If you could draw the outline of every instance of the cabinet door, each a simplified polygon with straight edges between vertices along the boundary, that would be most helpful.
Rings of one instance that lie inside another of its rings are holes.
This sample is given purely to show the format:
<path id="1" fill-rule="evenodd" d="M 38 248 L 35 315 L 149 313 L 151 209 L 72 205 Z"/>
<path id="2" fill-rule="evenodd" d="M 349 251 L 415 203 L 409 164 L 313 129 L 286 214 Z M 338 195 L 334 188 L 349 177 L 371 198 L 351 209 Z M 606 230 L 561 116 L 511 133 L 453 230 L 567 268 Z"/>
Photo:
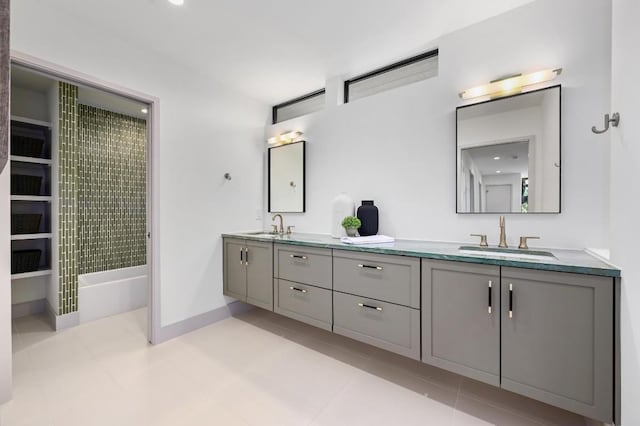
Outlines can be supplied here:
<path id="1" fill-rule="evenodd" d="M 613 282 L 612 278 L 511 268 L 502 268 L 502 388 L 605 422 L 612 422 L 613 376 Z"/>
<path id="2" fill-rule="evenodd" d="M 457 262 L 433 261 L 424 259 L 422 263 L 422 362 L 494 385 L 498 386 L 500 377 L 500 306 L 499 301 L 500 271 L 498 266 L 468 264 Z"/>
<path id="3" fill-rule="evenodd" d="M 224 249 L 224 266 L 223 289 L 223 294 L 233 297 L 240 300 L 245 301 L 247 294 L 247 268 L 244 261 L 244 251 L 245 245 L 243 240 L 225 239 L 223 241 Z"/>
<path id="4" fill-rule="evenodd" d="M 246 301 L 257 306 L 273 311 L 273 245 L 271 242 L 267 243 L 248 241 L 246 245 L 248 249 L 246 261 L 248 263 L 247 268 L 247 296 Z"/>

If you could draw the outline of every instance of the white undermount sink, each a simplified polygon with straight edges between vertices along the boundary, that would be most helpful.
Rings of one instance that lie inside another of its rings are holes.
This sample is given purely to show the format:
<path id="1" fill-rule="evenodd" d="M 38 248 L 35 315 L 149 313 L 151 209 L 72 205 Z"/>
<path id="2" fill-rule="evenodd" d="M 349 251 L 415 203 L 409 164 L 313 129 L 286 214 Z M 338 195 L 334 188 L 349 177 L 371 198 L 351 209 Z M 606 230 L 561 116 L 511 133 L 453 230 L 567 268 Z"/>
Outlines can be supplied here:
<path id="1" fill-rule="evenodd" d="M 457 250 L 462 254 L 467 254 L 476 256 L 508 258 L 514 259 L 533 260 L 553 260 L 557 258 L 550 252 L 534 250 L 512 249 L 493 248 L 472 246 L 462 246 Z"/>
<path id="2" fill-rule="evenodd" d="M 279 234 L 276 234 L 264 231 L 259 231 L 255 232 L 249 232 L 244 234 L 256 237 L 267 238 L 273 238 L 277 236 Z"/>

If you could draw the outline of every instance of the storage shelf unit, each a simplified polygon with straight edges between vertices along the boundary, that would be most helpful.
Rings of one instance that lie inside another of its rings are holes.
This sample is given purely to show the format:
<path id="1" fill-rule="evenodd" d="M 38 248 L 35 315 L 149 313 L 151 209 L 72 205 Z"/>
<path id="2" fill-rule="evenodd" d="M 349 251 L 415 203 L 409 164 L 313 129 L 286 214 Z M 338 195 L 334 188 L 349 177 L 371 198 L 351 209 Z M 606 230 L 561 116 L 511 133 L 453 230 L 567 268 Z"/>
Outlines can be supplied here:
<path id="1" fill-rule="evenodd" d="M 18 162 L 36 164 L 48 165 L 52 165 L 52 160 L 43 158 L 30 157 L 11 155 L 10 158 L 11 161 Z"/>
<path id="2" fill-rule="evenodd" d="M 51 128 L 52 124 L 49 122 L 44 121 L 16 115 L 11 115 L 11 121 L 13 121 L 26 124 L 30 124 L 47 128 Z"/>
<path id="3" fill-rule="evenodd" d="M 21 201 L 42 202 L 51 202 L 53 197 L 49 196 L 42 196 L 20 195 L 11 195 L 11 198 L 10 196 L 11 201 Z"/>
<path id="4" fill-rule="evenodd" d="M 42 178 L 42 183 L 38 194 L 28 195 L 11 195 L 11 214 L 40 214 L 41 218 L 39 229 L 32 229 L 36 232 L 25 234 L 11 234 L 11 241 L 12 257 L 15 251 L 22 250 L 41 250 L 40 263 L 35 270 L 16 273 L 12 274 L 12 280 L 20 280 L 51 275 L 52 271 L 52 241 L 53 237 L 51 219 L 52 221 L 52 174 L 53 162 L 52 158 L 51 123 L 24 117 L 12 116 L 11 126 L 12 144 L 12 150 L 25 152 L 29 149 L 22 149 L 21 143 L 25 143 L 23 138 L 40 140 L 43 148 L 39 153 L 33 152 L 33 156 L 17 155 L 10 155 L 12 180 L 18 175 L 38 176 Z"/>
<path id="5" fill-rule="evenodd" d="M 47 239 L 51 239 L 52 237 L 52 233 L 38 233 L 34 234 L 17 234 L 11 235 L 11 240 L 13 241 L 24 240 Z"/>
<path id="6" fill-rule="evenodd" d="M 16 274 L 12 274 L 11 277 L 12 281 L 24 279 L 50 275 L 53 271 L 50 269 L 42 269 L 35 271 Z"/>

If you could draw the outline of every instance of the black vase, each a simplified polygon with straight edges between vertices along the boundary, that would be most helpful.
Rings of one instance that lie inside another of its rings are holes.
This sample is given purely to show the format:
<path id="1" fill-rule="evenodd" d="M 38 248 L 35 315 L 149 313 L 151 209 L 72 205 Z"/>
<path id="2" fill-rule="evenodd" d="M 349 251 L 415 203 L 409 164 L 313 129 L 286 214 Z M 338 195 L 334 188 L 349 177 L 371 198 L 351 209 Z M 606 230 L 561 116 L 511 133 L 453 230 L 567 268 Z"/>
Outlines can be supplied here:
<path id="1" fill-rule="evenodd" d="M 378 231 L 378 208 L 374 205 L 374 201 L 362 201 L 362 205 L 357 209 L 357 216 L 361 221 L 361 226 L 358 230 L 360 236 L 367 236 L 376 235 Z"/>

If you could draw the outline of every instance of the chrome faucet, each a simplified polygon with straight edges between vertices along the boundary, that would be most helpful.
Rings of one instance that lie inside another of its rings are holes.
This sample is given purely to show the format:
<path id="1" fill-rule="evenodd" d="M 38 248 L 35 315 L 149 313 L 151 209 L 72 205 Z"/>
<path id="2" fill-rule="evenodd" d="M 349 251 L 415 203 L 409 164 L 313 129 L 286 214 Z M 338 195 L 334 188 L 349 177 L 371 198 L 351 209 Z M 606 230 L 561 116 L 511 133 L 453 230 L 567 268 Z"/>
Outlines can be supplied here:
<path id="1" fill-rule="evenodd" d="M 272 222 L 276 220 L 276 218 L 279 218 L 279 228 L 278 232 L 281 234 L 284 234 L 284 231 L 283 218 L 281 214 L 275 214 L 272 218 Z M 275 228 L 275 225 L 274 226 Z"/>
<path id="2" fill-rule="evenodd" d="M 506 243 L 505 222 L 505 218 L 504 216 L 500 216 L 499 222 L 500 228 L 499 248 L 508 248 L 507 241 Z"/>

